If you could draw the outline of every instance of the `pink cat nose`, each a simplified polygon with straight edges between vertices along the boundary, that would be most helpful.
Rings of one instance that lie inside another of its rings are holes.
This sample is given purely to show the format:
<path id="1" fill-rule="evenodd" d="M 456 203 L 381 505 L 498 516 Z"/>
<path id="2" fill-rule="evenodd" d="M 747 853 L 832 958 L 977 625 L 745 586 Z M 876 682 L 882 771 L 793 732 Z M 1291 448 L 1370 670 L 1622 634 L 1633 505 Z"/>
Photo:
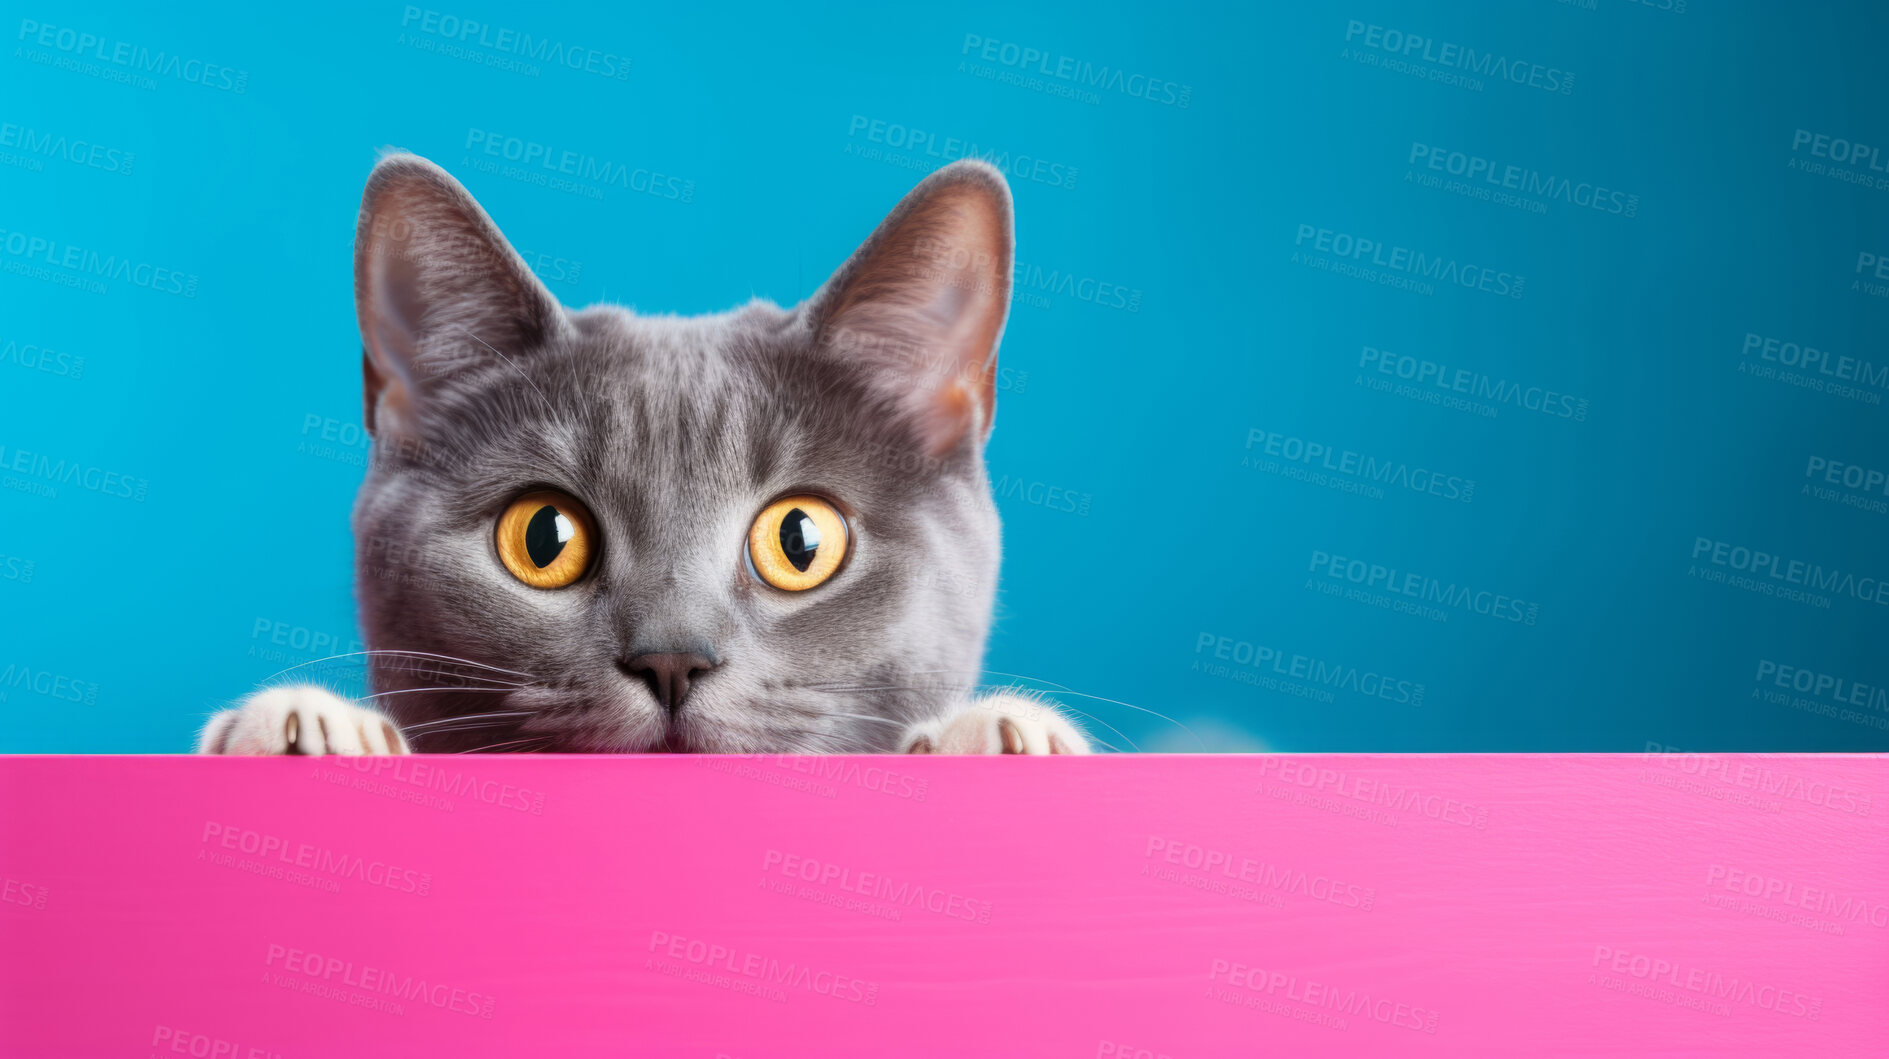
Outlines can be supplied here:
<path id="1" fill-rule="evenodd" d="M 692 683 L 698 676 L 716 668 L 717 663 L 704 655 L 691 653 L 645 653 L 619 662 L 619 666 L 628 674 L 643 679 L 659 703 L 671 714 L 679 710 L 690 690 Z"/>

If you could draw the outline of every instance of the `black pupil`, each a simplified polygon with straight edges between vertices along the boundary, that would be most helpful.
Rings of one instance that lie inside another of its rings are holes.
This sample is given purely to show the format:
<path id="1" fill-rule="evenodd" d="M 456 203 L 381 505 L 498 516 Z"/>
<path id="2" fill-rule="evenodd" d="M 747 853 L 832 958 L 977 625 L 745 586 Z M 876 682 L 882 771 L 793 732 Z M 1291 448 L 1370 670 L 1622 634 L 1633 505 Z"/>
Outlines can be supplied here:
<path id="1" fill-rule="evenodd" d="M 781 524 L 779 537 L 783 553 L 789 562 L 800 572 L 806 572 L 814 561 L 820 542 L 820 533 L 815 521 L 802 510 L 796 507 L 789 511 Z"/>
<path id="2" fill-rule="evenodd" d="M 525 533 L 525 548 L 528 555 L 536 566 L 542 569 L 554 562 L 567 543 L 559 538 L 559 512 L 555 506 L 545 505 L 535 512 L 527 525 Z"/>

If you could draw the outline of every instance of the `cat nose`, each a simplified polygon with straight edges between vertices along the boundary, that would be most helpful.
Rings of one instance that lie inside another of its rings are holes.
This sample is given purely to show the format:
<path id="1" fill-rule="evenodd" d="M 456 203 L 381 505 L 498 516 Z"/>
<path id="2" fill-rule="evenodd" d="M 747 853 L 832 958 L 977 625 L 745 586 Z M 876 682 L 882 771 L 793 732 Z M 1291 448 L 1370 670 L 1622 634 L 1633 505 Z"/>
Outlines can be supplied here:
<path id="1" fill-rule="evenodd" d="M 678 711 L 690 690 L 692 683 L 699 675 L 716 668 L 717 662 L 703 655 L 692 653 L 644 653 L 619 662 L 619 666 L 629 675 L 643 679 L 659 703 L 671 713 Z"/>

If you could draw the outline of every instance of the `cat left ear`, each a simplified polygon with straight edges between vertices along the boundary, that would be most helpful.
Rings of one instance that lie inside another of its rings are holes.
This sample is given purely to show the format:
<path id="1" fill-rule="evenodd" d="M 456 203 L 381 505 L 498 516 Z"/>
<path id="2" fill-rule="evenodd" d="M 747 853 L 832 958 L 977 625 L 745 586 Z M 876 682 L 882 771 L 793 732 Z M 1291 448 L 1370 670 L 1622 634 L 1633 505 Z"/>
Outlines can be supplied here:
<path id="1" fill-rule="evenodd" d="M 431 386 L 466 368 L 491 364 L 500 357 L 520 359 L 564 324 L 562 310 L 471 195 L 443 169 L 415 155 L 397 154 L 381 160 L 369 176 L 358 221 L 354 264 L 357 315 L 364 346 L 364 423 L 375 434 L 410 431 Z"/>
<path id="2" fill-rule="evenodd" d="M 941 168 L 913 189 L 805 307 L 820 344 L 837 355 L 867 360 L 930 454 L 942 456 L 968 437 L 982 443 L 994 419 L 997 351 L 1009 308 L 1014 240 L 1012 199 L 1001 172 L 982 162 L 965 160 Z"/>

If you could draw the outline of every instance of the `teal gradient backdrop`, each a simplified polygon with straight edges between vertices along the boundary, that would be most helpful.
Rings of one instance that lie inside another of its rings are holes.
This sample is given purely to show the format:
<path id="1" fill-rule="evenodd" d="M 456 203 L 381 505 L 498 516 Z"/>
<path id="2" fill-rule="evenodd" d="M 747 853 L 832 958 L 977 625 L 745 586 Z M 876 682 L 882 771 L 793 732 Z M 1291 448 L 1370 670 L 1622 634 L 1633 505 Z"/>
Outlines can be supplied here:
<path id="1" fill-rule="evenodd" d="M 146 5 L 7 4 L 0 94 L 0 752 L 166 752 L 184 749 L 207 714 L 288 667 L 355 649 L 348 511 L 365 463 L 349 253 L 362 178 L 387 147 L 432 157 L 467 184 L 562 301 L 687 314 L 807 296 L 922 173 L 959 154 L 991 156 L 1012 176 L 1020 255 L 991 462 L 1007 533 L 991 678 L 1057 686 L 1124 749 L 1418 750 L 1889 749 L 1889 610 L 1884 396 L 1889 394 L 1889 158 L 1880 49 L 1889 21 L 1875 4 L 1806 13 L 1758 3 L 1359 3 L 1250 6 L 1126 5 L 688 9 L 684 4 L 245 7 L 182 18 Z"/>

